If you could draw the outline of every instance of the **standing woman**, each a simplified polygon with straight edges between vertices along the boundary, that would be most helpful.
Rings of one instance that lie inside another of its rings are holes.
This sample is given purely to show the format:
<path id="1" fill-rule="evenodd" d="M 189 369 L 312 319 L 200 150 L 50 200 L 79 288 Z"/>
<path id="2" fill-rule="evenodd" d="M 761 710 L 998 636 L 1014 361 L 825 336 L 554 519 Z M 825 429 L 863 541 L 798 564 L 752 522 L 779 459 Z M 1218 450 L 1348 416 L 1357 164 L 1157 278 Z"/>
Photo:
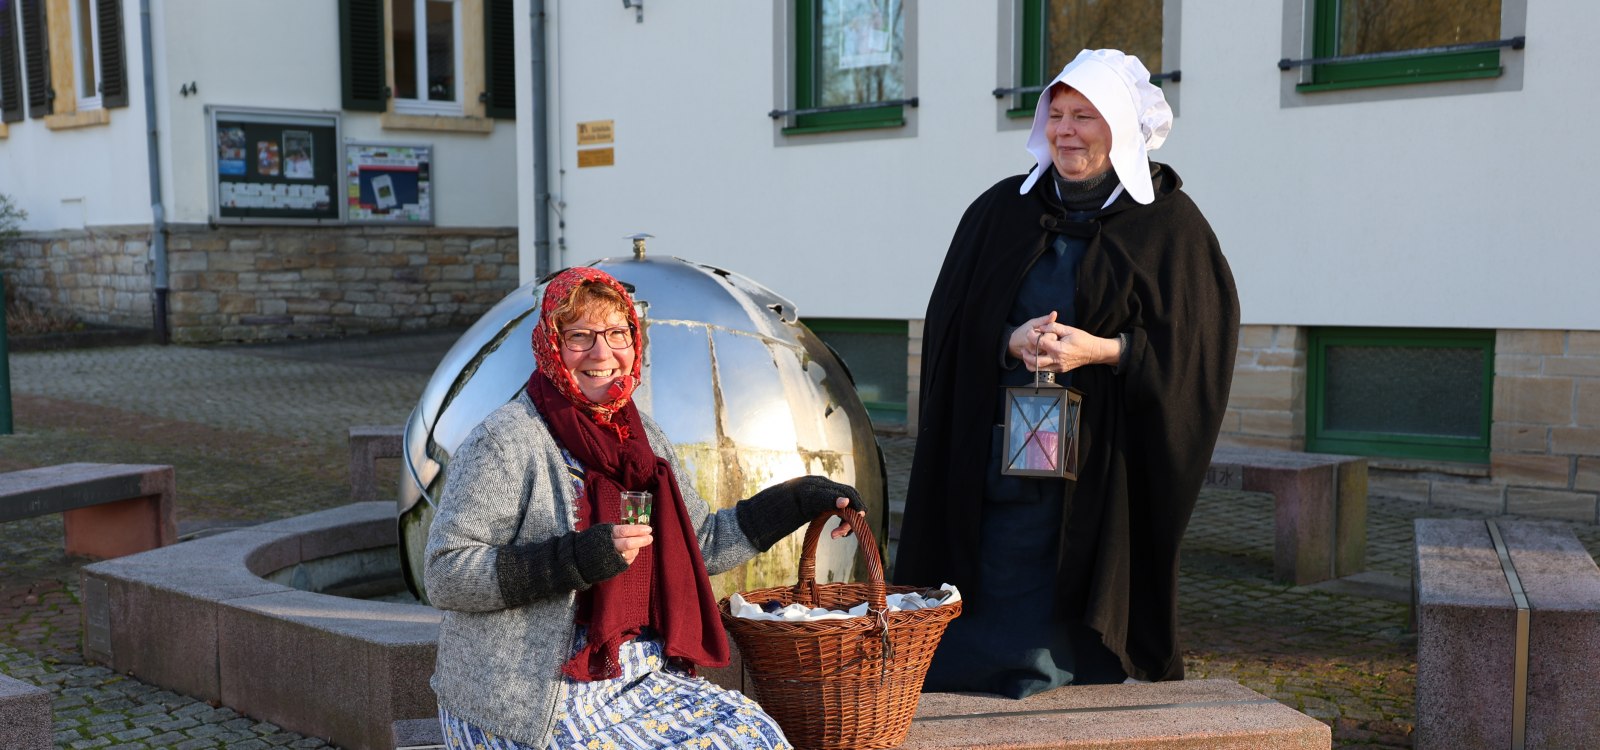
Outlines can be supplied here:
<path id="1" fill-rule="evenodd" d="M 533 341 L 537 367 L 522 394 L 484 419 L 452 459 L 425 554 L 424 577 L 431 604 L 444 611 L 433 680 L 447 747 L 475 750 L 516 750 L 552 748 L 788 748 L 780 728 L 752 700 L 694 676 L 695 667 L 728 664 L 727 640 L 707 576 L 739 565 L 828 509 L 863 506 L 854 488 L 815 476 L 791 479 L 714 514 L 684 477 L 670 440 L 630 399 L 639 382 L 644 343 L 632 300 L 621 283 L 597 268 L 574 268 L 559 273 L 546 288 Z M 620 492 L 651 492 L 654 504 L 648 519 L 635 524 L 622 519 Z"/>
<path id="2" fill-rule="evenodd" d="M 1175 641 L 1178 548 L 1203 480 L 1226 407 L 1237 343 L 1238 303 L 1231 273 L 1212 230 L 1169 166 L 1148 162 L 1147 151 L 1161 145 L 1171 127 L 1172 111 L 1138 59 L 1114 50 L 1083 50 L 1041 94 L 1027 148 L 1037 162 L 1031 172 L 1003 180 L 976 199 L 960 220 L 926 313 L 917 444 L 894 573 L 897 582 L 951 581 L 965 591 L 965 611 L 941 640 L 925 689 L 993 692 L 1019 698 L 1062 685 L 1183 678 L 1183 663 Z M 1004 387 L 1031 383 L 1041 369 L 1083 392 L 1078 480 L 1002 476 L 999 422 L 1004 421 Z"/>

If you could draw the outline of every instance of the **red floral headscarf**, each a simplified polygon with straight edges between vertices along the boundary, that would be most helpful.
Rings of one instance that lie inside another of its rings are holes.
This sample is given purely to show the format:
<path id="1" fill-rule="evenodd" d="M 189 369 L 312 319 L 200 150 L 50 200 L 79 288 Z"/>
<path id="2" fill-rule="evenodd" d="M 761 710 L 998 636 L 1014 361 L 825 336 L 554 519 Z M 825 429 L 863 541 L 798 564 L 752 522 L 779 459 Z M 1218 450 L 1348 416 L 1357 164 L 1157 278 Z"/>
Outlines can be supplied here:
<path id="1" fill-rule="evenodd" d="M 590 267 L 564 269 L 550 281 L 544 292 L 539 321 L 532 335 L 532 344 L 538 372 L 543 373 L 561 394 L 591 416 L 595 422 L 627 439 L 627 426 L 615 420 L 617 412 L 628 403 L 641 380 L 644 344 L 632 297 L 619 281 L 602 270 Z M 589 282 L 601 283 L 617 291 L 625 302 L 627 321 L 634 334 L 634 358 L 631 371 L 613 382 L 604 401 L 598 403 L 590 400 L 578 386 L 572 373 L 563 365 L 559 326 L 553 314 L 579 286 Z"/>

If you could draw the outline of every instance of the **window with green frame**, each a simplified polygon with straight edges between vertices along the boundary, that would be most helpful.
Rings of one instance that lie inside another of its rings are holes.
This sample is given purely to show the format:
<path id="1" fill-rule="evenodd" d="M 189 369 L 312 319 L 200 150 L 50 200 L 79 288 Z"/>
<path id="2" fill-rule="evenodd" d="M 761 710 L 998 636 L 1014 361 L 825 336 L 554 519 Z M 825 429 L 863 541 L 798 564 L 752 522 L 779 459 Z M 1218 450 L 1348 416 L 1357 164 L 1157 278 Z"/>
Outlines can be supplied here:
<path id="1" fill-rule="evenodd" d="M 1307 451 L 1483 463 L 1489 459 L 1494 357 L 1494 330 L 1330 328 L 1313 328 L 1308 334 Z"/>
<path id="2" fill-rule="evenodd" d="M 1021 88 L 1040 87 L 1050 80 L 1083 49 L 1115 48 L 1138 57 L 1153 74 L 1162 74 L 1163 16 L 1164 0 L 1020 0 L 1021 20 L 1019 25 L 1017 86 Z M 1040 93 L 1028 93 L 1014 98 L 1012 108 L 1007 111 L 1007 116 L 1032 118 Z"/>
<path id="3" fill-rule="evenodd" d="M 902 320 L 825 318 L 804 318 L 804 324 L 838 354 L 851 374 L 857 391 L 875 423 L 905 424 L 907 411 L 907 367 L 908 324 Z"/>
<path id="4" fill-rule="evenodd" d="M 903 0 L 793 0 L 794 80 L 794 110 L 841 108 L 835 111 L 807 112 L 794 115 L 791 124 L 782 130 L 786 135 L 903 126 L 906 87 L 904 58 L 905 36 L 905 9 Z"/>
<path id="5" fill-rule="evenodd" d="M 1495 77 L 1502 74 L 1499 48 L 1458 51 L 1426 51 L 1435 48 L 1499 40 L 1501 29 L 1501 0 L 1316 0 L 1312 16 L 1312 57 L 1321 58 L 1418 50 L 1417 54 L 1374 60 L 1324 63 L 1311 66 L 1310 79 L 1297 87 L 1300 91 L 1328 90 L 1437 81 Z"/>

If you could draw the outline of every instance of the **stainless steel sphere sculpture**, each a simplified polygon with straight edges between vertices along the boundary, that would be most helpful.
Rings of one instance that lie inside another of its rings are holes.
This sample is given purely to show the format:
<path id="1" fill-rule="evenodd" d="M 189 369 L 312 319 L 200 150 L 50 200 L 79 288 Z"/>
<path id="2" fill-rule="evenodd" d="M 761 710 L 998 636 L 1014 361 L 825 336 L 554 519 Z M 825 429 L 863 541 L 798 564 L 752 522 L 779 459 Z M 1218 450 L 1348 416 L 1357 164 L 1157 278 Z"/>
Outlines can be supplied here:
<path id="1" fill-rule="evenodd" d="M 888 515 L 883 461 L 866 411 L 841 360 L 798 319 L 794 304 L 758 283 L 730 271 L 676 258 L 645 257 L 643 236 L 635 236 L 633 257 L 591 262 L 632 288 L 648 344 L 637 402 L 671 437 L 692 483 L 715 509 L 728 507 L 770 484 L 803 474 L 821 474 L 858 487 L 874 525 L 883 530 Z M 530 341 L 543 291 L 543 282 L 523 285 L 492 308 L 462 336 L 441 361 L 406 424 L 398 514 L 406 581 L 423 602 L 422 564 L 428 529 L 451 455 L 483 418 L 518 394 L 535 368 Z M 801 535 L 796 534 L 745 566 L 714 578 L 717 595 L 794 582 Z M 850 581 L 857 548 L 849 539 L 817 552 L 818 581 Z"/>

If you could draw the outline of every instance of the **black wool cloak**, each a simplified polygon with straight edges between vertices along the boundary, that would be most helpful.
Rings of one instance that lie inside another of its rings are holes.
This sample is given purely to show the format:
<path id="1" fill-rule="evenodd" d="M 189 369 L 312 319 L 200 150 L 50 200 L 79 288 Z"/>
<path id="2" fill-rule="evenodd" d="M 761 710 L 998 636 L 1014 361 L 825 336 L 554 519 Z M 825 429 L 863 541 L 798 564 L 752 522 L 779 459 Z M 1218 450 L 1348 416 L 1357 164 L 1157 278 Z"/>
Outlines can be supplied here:
<path id="1" fill-rule="evenodd" d="M 1002 180 L 974 201 L 960 220 L 925 315 L 916 449 L 893 577 L 901 584 L 976 586 L 984 490 L 1005 319 L 1025 273 L 1060 232 L 1088 239 L 1077 279 L 1075 326 L 1106 339 L 1128 334 L 1122 372 L 1104 364 L 1074 370 L 1072 384 L 1083 392 L 1079 479 L 1065 484 L 1063 522 L 1059 534 L 1057 611 L 1095 629 L 1131 677 L 1149 680 L 1183 679 L 1183 665 L 1176 643 L 1176 591 L 1179 546 L 1205 476 L 1227 404 L 1237 345 L 1239 314 L 1235 282 L 1212 229 L 1169 167 L 1153 163 L 1154 202 L 1143 206 L 1124 195 L 1091 222 L 1068 222 L 1047 177 L 1020 196 L 1021 175 Z"/>

